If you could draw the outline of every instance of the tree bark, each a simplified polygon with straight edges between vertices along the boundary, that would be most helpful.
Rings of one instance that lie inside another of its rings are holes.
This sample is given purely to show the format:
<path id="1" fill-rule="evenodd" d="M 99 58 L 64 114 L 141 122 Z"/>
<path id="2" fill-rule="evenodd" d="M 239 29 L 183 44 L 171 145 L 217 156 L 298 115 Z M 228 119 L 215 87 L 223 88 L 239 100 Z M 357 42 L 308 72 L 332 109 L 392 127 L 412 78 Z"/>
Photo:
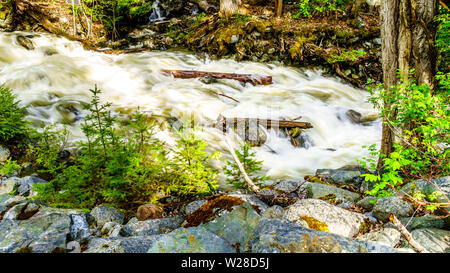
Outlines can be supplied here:
<path id="1" fill-rule="evenodd" d="M 281 17 L 283 8 L 283 0 L 275 0 L 276 13 L 276 17 Z"/>
<path id="2" fill-rule="evenodd" d="M 438 13 L 439 0 L 384 0 L 380 12 L 381 20 L 382 54 L 383 81 L 386 92 L 386 98 L 384 102 L 384 109 L 388 110 L 393 119 L 396 115 L 395 106 L 390 100 L 391 94 L 391 87 L 398 84 L 399 80 L 408 80 L 409 74 L 411 69 L 415 70 L 413 77 L 417 84 L 427 83 L 430 87 L 435 90 L 436 83 L 435 78 L 437 66 L 437 51 L 435 47 L 435 38 L 437 26 L 433 19 Z M 386 120 L 384 120 L 382 130 L 381 153 L 387 155 L 394 151 L 393 144 L 395 139 L 395 135 L 389 126 Z M 383 160 L 380 158 L 378 162 L 378 169 L 383 165 Z M 409 127 L 415 127 L 412 121 Z"/>

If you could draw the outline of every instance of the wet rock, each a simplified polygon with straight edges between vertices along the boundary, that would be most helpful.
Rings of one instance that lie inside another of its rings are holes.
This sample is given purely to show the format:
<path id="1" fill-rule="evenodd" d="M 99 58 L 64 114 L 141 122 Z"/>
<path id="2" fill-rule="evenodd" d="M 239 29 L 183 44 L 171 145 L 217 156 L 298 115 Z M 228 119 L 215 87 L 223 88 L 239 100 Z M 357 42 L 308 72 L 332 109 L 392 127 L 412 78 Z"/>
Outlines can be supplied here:
<path id="1" fill-rule="evenodd" d="M 78 243 L 83 243 L 87 241 L 87 239 L 91 236 L 91 232 L 89 226 L 86 215 L 75 214 L 71 214 L 73 215 L 70 215 L 71 220 L 70 233 L 70 240 L 80 242 Z"/>
<path id="2" fill-rule="evenodd" d="M 427 250 L 432 253 L 450 253 L 450 231 L 446 230 L 439 229 L 433 228 L 425 228 L 421 229 L 412 230 L 411 234 L 414 240 L 415 240 L 423 247 Z"/>
<path id="3" fill-rule="evenodd" d="M 294 222 L 300 219 L 307 220 L 311 219 L 321 224 L 320 228 L 323 230 L 325 229 L 332 233 L 338 234 L 342 236 L 351 237 L 358 234 L 360 226 L 364 221 L 365 215 L 350 211 L 331 205 L 325 201 L 313 199 L 303 199 L 288 207 L 284 217 L 289 220 Z"/>
<path id="4" fill-rule="evenodd" d="M 352 110 L 348 110 L 346 113 L 346 116 L 354 123 L 359 123 L 361 122 L 362 114 L 356 111 Z"/>
<path id="5" fill-rule="evenodd" d="M 384 244 L 390 247 L 394 247 L 399 243 L 401 238 L 401 234 L 398 230 L 391 228 L 384 228 L 382 230 L 365 234 L 359 237 L 359 240 L 366 241 L 376 242 L 382 244 Z"/>
<path id="6" fill-rule="evenodd" d="M 388 222 L 390 214 L 394 214 L 397 218 L 408 217 L 412 215 L 414 211 L 412 205 L 401 198 L 402 197 L 395 196 L 393 197 L 387 197 L 379 199 L 373 208 L 373 216 L 380 220 L 384 222 Z"/>
<path id="7" fill-rule="evenodd" d="M 157 235 L 155 236 L 147 236 L 125 237 L 117 237 L 99 238 L 95 238 L 90 240 L 86 251 L 82 253 L 146 253 L 158 239 L 160 237 Z"/>
<path id="8" fill-rule="evenodd" d="M 416 217 L 412 217 L 401 218 L 400 220 L 403 225 L 410 231 L 417 229 L 426 228 L 436 228 L 440 229 L 444 228 L 446 224 L 444 220 L 432 215 L 424 215 L 426 216 Z"/>
<path id="9" fill-rule="evenodd" d="M 373 208 L 376 202 L 377 198 L 376 197 L 368 196 L 370 197 L 366 197 L 357 202 L 356 204 L 367 210 L 371 211 Z"/>
<path id="10" fill-rule="evenodd" d="M 103 205 L 101 205 L 96 207 L 91 211 L 91 215 L 95 220 L 96 227 L 100 229 L 108 222 L 115 222 L 119 224 L 123 224 L 124 218 L 124 214 L 120 212 L 116 209 L 115 208 Z"/>
<path id="11" fill-rule="evenodd" d="M 202 226 L 196 226 L 198 227 L 183 228 L 177 229 L 170 233 L 161 235 L 148 250 L 148 253 L 236 253 L 235 249 L 223 239 L 219 237 Z"/>
<path id="12" fill-rule="evenodd" d="M 342 189 L 333 186 L 317 183 L 309 183 L 307 187 L 307 197 L 309 198 L 320 199 L 325 200 L 322 198 L 331 197 L 333 200 L 333 202 L 340 201 L 344 201 L 355 202 L 361 198 L 359 194 Z"/>
<path id="13" fill-rule="evenodd" d="M 146 221 L 144 220 L 151 219 L 162 218 L 163 216 L 164 211 L 162 207 L 152 204 L 147 204 L 139 207 L 138 206 L 137 213 L 137 219 L 141 221 Z"/>
<path id="14" fill-rule="evenodd" d="M 6 162 L 9 157 L 10 157 L 10 153 L 9 149 L 1 145 L 0 146 L 0 163 Z"/>
<path id="15" fill-rule="evenodd" d="M 34 50 L 34 45 L 31 39 L 25 36 L 20 35 L 16 37 L 16 39 L 17 43 L 23 47 L 28 50 Z"/>
<path id="16" fill-rule="evenodd" d="M 70 217 L 64 214 L 53 213 L 42 217 L 21 221 L 17 221 L 6 219 L 0 222 L 0 252 L 6 252 L 8 253 L 20 251 L 22 249 L 26 248 L 30 251 L 36 253 L 49 253 L 57 251 L 65 251 L 67 237 L 70 232 Z"/>
<path id="17" fill-rule="evenodd" d="M 384 245 L 371 242 L 356 241 L 345 237 L 330 233 L 317 231 L 302 227 L 294 223 L 285 220 L 267 219 L 262 219 L 259 223 L 252 236 L 253 240 L 251 242 L 252 252 L 265 253 L 359 253 L 363 252 L 380 253 L 396 253 L 395 249 L 388 247 Z"/>
<path id="18" fill-rule="evenodd" d="M 132 218 L 122 229 L 120 232 L 120 236 L 147 236 L 167 233 L 172 231 L 180 227 L 184 219 L 181 217 L 170 217 L 166 218 L 156 219 L 151 219 L 144 221 L 140 221 L 136 218 Z"/>
<path id="19" fill-rule="evenodd" d="M 215 234 L 240 250 L 241 253 L 249 249 L 249 242 L 251 238 L 251 235 L 260 219 L 259 215 L 248 202 L 238 206 L 235 206 L 231 212 L 224 212 L 222 216 L 216 217 L 213 221 L 200 225 L 209 231 Z"/>

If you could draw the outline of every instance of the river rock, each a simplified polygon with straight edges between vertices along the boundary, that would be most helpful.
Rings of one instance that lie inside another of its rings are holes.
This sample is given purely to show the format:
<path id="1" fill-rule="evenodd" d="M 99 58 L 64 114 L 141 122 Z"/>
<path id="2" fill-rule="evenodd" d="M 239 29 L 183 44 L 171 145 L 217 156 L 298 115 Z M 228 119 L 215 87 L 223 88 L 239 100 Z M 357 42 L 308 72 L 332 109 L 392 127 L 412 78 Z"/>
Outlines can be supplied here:
<path id="1" fill-rule="evenodd" d="M 398 218 L 411 216 L 414 212 L 411 204 L 405 201 L 401 197 L 395 196 L 391 197 L 387 197 L 379 199 L 373 208 L 373 216 L 380 220 L 384 222 L 388 222 L 390 214 L 394 214 Z"/>
<path id="2" fill-rule="evenodd" d="M 9 209 L 16 205 L 23 203 L 27 201 L 26 198 L 25 198 L 21 196 L 12 196 L 8 194 L 0 194 L 0 216 L 3 216 Z"/>
<path id="3" fill-rule="evenodd" d="M 400 241 L 401 237 L 401 233 L 397 230 L 393 228 L 383 228 L 382 230 L 365 234 L 359 237 L 359 240 L 376 242 L 382 244 L 384 244 L 391 247 L 395 247 Z"/>
<path id="4" fill-rule="evenodd" d="M 251 235 L 261 217 L 259 215 L 249 203 L 244 203 L 236 207 L 235 206 L 231 212 L 225 211 L 222 216 L 216 218 L 212 221 L 201 225 L 211 232 L 222 238 L 230 244 L 239 248 L 241 253 L 249 248 L 249 242 L 251 238 Z"/>
<path id="5" fill-rule="evenodd" d="M 83 243 L 87 241 L 87 240 L 91 235 L 91 233 L 87 219 L 87 215 L 79 214 L 71 214 L 70 216 L 71 220 L 70 233 L 70 240 L 80 242 L 78 243 Z"/>
<path id="6" fill-rule="evenodd" d="M 329 183 L 340 185 L 348 185 L 358 187 L 360 187 L 364 179 L 359 175 L 370 172 L 358 166 L 345 166 L 338 169 L 318 169 L 316 172 L 316 176 L 322 177 L 324 179 Z"/>
<path id="7" fill-rule="evenodd" d="M 229 196 L 236 197 L 244 201 L 249 203 L 257 208 L 257 212 L 260 214 L 264 213 L 265 209 L 267 209 L 269 206 L 258 198 L 256 196 L 247 194 L 235 193 L 231 193 L 227 195 Z"/>
<path id="8" fill-rule="evenodd" d="M 35 177 L 31 176 L 28 176 L 21 178 L 17 185 L 16 184 L 17 190 L 16 194 L 19 195 L 24 196 L 28 196 L 32 193 L 32 189 L 35 184 L 39 184 L 48 183 L 48 182 L 42 179 Z"/>
<path id="9" fill-rule="evenodd" d="M 170 233 L 162 235 L 158 238 L 152 246 L 148 249 L 148 253 L 234 253 L 237 251 L 232 246 L 223 239 L 219 237 L 202 226 L 196 226 L 198 227 L 182 228 L 177 229 Z"/>
<path id="10" fill-rule="evenodd" d="M 352 192 L 332 186 L 318 183 L 309 183 L 307 187 L 307 197 L 310 198 L 319 199 L 332 195 L 334 200 L 332 201 L 339 201 L 337 200 L 344 201 L 355 202 L 360 199 L 360 195 L 357 193 Z"/>
<path id="11" fill-rule="evenodd" d="M 352 237 L 357 234 L 358 234 L 360 226 L 364 221 L 365 215 L 350 211 L 331 205 L 325 201 L 313 199 L 303 199 L 288 207 L 285 213 L 285 218 L 293 222 L 306 217 L 310 217 L 320 222 L 328 228 L 329 232 L 348 237 Z"/>
<path id="12" fill-rule="evenodd" d="M 144 204 L 146 205 L 139 206 L 137 210 L 137 219 L 140 221 L 144 221 L 148 219 L 152 219 L 161 218 L 163 217 L 164 211 L 162 207 L 152 204 Z"/>
<path id="13" fill-rule="evenodd" d="M 15 205 L 4 214 L 3 219 L 16 220 L 25 220 L 30 218 L 38 212 L 40 208 L 40 205 L 33 202 L 22 202 L 22 203 Z"/>
<path id="14" fill-rule="evenodd" d="M 10 153 L 9 149 L 8 149 L 5 147 L 1 145 L 0 146 L 0 163 L 6 162 L 9 157 L 10 157 Z"/>
<path id="15" fill-rule="evenodd" d="M 304 184 L 304 180 L 295 181 L 291 180 L 279 180 L 275 182 L 273 188 L 274 190 L 281 191 L 286 193 L 290 193 L 296 191 L 300 187 L 303 182 Z"/>
<path id="16" fill-rule="evenodd" d="M 401 218 L 400 220 L 403 225 L 410 231 L 415 230 L 413 229 L 428 228 L 436 228 L 440 229 L 445 228 L 446 224 L 444 220 L 432 215 L 424 215 L 426 216 L 416 217 L 411 217 Z"/>
<path id="17" fill-rule="evenodd" d="M 181 207 L 180 212 L 181 214 L 186 216 L 191 214 L 199 208 L 205 203 L 206 203 L 206 200 L 197 200 L 192 202 L 191 202 Z"/>
<path id="18" fill-rule="evenodd" d="M 361 121 L 362 114 L 354 110 L 349 109 L 351 110 L 346 111 L 346 116 L 354 123 L 360 123 Z"/>
<path id="19" fill-rule="evenodd" d="M 373 208 L 377 200 L 377 198 L 372 196 L 368 196 L 370 197 L 366 197 L 358 201 L 356 204 L 367 210 L 371 211 Z"/>
<path id="20" fill-rule="evenodd" d="M 34 45 L 31 39 L 25 36 L 20 35 L 16 37 L 16 39 L 17 43 L 23 47 L 28 50 L 34 50 Z"/>
<path id="21" fill-rule="evenodd" d="M 0 252 L 6 252 L 8 253 L 26 250 L 36 253 L 45 253 L 65 251 L 67 237 L 70 232 L 70 217 L 64 214 L 59 214 L 56 213 L 37 218 L 20 221 L 17 221 L 6 219 L 0 222 Z"/>
<path id="22" fill-rule="evenodd" d="M 317 231 L 298 226 L 297 224 L 285 220 L 271 219 L 262 219 L 253 233 L 251 242 L 252 252 L 263 253 L 353 253 L 367 252 L 376 253 L 394 253 L 396 250 L 381 244 L 369 242 L 356 241 L 346 237 L 330 233 Z"/>
<path id="23" fill-rule="evenodd" d="M 146 253 L 159 238 L 159 234 L 154 236 L 146 236 L 124 237 L 116 237 L 98 238 L 94 238 L 90 240 L 86 251 L 82 253 Z"/>
<path id="24" fill-rule="evenodd" d="M 105 223 L 110 222 L 115 222 L 122 225 L 125 217 L 124 214 L 120 212 L 116 209 L 112 207 L 103 205 L 100 205 L 96 207 L 91 211 L 90 215 L 94 218 L 96 226 L 101 230 L 101 229 Z"/>
<path id="25" fill-rule="evenodd" d="M 138 219 L 134 217 L 124 226 L 120 232 L 120 236 L 147 236 L 167 233 L 172 231 L 180 227 L 184 219 L 181 217 L 170 217 L 158 219 L 151 219 L 144 221 L 138 221 Z"/>
<path id="26" fill-rule="evenodd" d="M 433 228 L 425 228 L 421 229 L 416 229 L 411 232 L 412 237 L 423 247 L 428 251 L 434 253 L 450 253 L 450 231 L 446 230 L 439 229 Z"/>
<path id="27" fill-rule="evenodd" d="M 270 219 L 280 219 L 284 217 L 284 210 L 281 206 L 275 205 L 270 207 L 265 210 L 261 217 L 263 218 Z"/>
<path id="28" fill-rule="evenodd" d="M 0 181 L 0 194 L 13 194 L 15 189 L 16 189 L 20 181 L 20 178 L 14 177 L 10 177 L 12 178 L 3 179 L 5 180 Z"/>

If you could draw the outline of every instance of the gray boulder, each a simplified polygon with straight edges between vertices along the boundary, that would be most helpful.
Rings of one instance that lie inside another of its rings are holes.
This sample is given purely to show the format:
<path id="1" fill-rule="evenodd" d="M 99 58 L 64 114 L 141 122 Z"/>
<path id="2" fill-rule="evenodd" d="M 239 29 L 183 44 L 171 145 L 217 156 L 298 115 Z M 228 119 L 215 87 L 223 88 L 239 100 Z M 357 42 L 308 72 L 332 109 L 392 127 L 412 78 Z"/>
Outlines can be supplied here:
<path id="1" fill-rule="evenodd" d="M 219 237 L 202 226 L 187 228 L 179 228 L 168 234 L 161 235 L 148 250 L 148 253 L 235 253 L 236 251 L 232 246 L 223 239 Z"/>
<path id="2" fill-rule="evenodd" d="M 115 237 L 119 236 L 120 232 L 123 226 L 115 222 L 108 222 L 104 224 L 101 229 L 101 234 L 107 236 L 111 237 Z"/>
<path id="3" fill-rule="evenodd" d="M 307 186 L 307 197 L 310 198 L 319 199 L 323 198 L 327 196 L 333 196 L 334 201 L 344 201 L 355 202 L 361 198 L 359 194 L 346 190 L 332 186 L 318 183 L 309 183 Z"/>
<path id="4" fill-rule="evenodd" d="M 16 205 L 23 203 L 27 201 L 25 197 L 19 196 L 12 196 L 8 194 L 0 194 L 0 216 L 4 216 L 4 214 L 6 214 L 9 209 Z"/>
<path id="5" fill-rule="evenodd" d="M 253 233 L 251 244 L 252 252 L 261 253 L 368 253 L 394 253 L 396 250 L 381 244 L 369 242 L 358 241 L 331 233 L 317 231 L 298 226 L 294 223 L 285 220 L 269 219 L 262 219 Z"/>
<path id="6" fill-rule="evenodd" d="M 17 221 L 6 219 L 0 222 L 0 252 L 8 252 L 8 253 L 27 250 L 26 251 L 37 253 L 64 252 L 66 247 L 66 243 L 67 237 L 70 233 L 70 217 L 64 214 L 58 214 L 54 213 L 41 217 L 21 221 Z"/>
<path id="7" fill-rule="evenodd" d="M 1 145 L 0 146 L 0 163 L 6 162 L 10 155 L 10 150 L 5 147 Z"/>
<path id="8" fill-rule="evenodd" d="M 87 219 L 87 215 L 81 214 L 71 214 L 70 216 L 71 220 L 70 233 L 70 240 L 75 241 L 82 243 L 86 242 L 91 235 L 90 229 L 89 226 Z"/>
<path id="9" fill-rule="evenodd" d="M 408 217 L 412 215 L 414 211 L 412 205 L 401 198 L 402 197 L 394 196 L 392 197 L 387 197 L 379 199 L 373 208 L 373 216 L 380 220 L 384 222 L 388 222 L 390 214 L 394 214 L 397 218 Z"/>
<path id="10" fill-rule="evenodd" d="M 364 174 L 370 172 L 358 166 L 345 166 L 338 169 L 318 169 L 316 172 L 316 176 L 321 177 L 329 183 L 340 185 L 347 185 L 351 186 L 360 187 L 364 179 L 359 175 Z"/>
<path id="11" fill-rule="evenodd" d="M 277 191 L 281 191 L 286 193 L 290 193 L 295 191 L 298 190 L 298 189 L 304 181 L 302 180 L 298 181 L 286 180 L 279 180 L 274 184 L 273 189 Z"/>
<path id="12" fill-rule="evenodd" d="M 180 212 L 182 215 L 186 216 L 191 214 L 199 208 L 205 203 L 206 203 L 206 200 L 197 200 L 192 202 L 191 202 L 181 207 Z"/>
<path id="13" fill-rule="evenodd" d="M 110 222 L 115 222 L 119 224 L 123 224 L 125 216 L 115 208 L 108 206 L 103 205 L 99 205 L 92 210 L 90 214 L 94 219 L 95 220 L 95 224 L 97 228 L 101 229 L 105 223 Z"/>
<path id="14" fill-rule="evenodd" d="M 147 236 L 161 234 L 170 232 L 180 227 L 184 220 L 182 217 L 171 217 L 156 219 L 151 219 L 143 221 L 138 221 L 138 219 L 134 217 L 125 225 L 123 227 L 120 232 L 120 236 Z"/>
<path id="15" fill-rule="evenodd" d="M 271 219 L 279 219 L 283 218 L 284 214 L 284 210 L 281 206 L 275 205 L 266 209 L 262 215 L 262 218 Z"/>
<path id="16" fill-rule="evenodd" d="M 160 237 L 156 235 L 154 236 L 147 236 L 125 237 L 118 237 L 96 238 L 90 240 L 87 249 L 82 253 L 146 253 Z"/>
<path id="17" fill-rule="evenodd" d="M 39 184 L 48 183 L 48 182 L 42 179 L 35 177 L 31 176 L 28 176 L 21 178 L 16 185 L 16 194 L 19 195 L 24 196 L 28 196 L 32 193 L 32 189 L 35 184 Z"/>
<path id="18" fill-rule="evenodd" d="M 227 195 L 230 196 L 239 198 L 244 201 L 249 203 L 254 206 L 258 208 L 260 214 L 264 213 L 265 209 L 267 209 L 269 206 L 258 198 L 256 196 L 247 194 L 233 193 L 231 193 Z"/>
<path id="19" fill-rule="evenodd" d="M 235 206 L 231 212 L 225 211 L 222 216 L 216 217 L 213 221 L 200 225 L 221 238 L 222 238 L 230 244 L 239 248 L 240 252 L 244 252 L 249 246 L 250 237 L 261 217 L 258 214 L 249 203 L 244 203 L 236 207 Z"/>
<path id="20" fill-rule="evenodd" d="M 285 213 L 284 217 L 289 220 L 295 222 L 301 219 L 307 221 L 311 219 L 315 222 L 310 224 L 320 223 L 320 225 L 325 227 L 332 233 L 338 234 L 342 236 L 352 237 L 358 233 L 361 225 L 366 217 L 362 214 L 350 211 L 331 205 L 325 201 L 313 199 L 303 199 L 288 207 Z"/>
<path id="21" fill-rule="evenodd" d="M 365 234 L 359 237 L 359 240 L 376 242 L 382 244 L 384 244 L 391 247 L 395 247 L 400 241 L 401 237 L 401 233 L 397 230 L 392 228 L 384 228 L 382 230 Z"/>
<path id="22" fill-rule="evenodd" d="M 370 197 L 366 197 L 358 201 L 356 204 L 360 206 L 365 209 L 370 211 L 374 209 L 373 208 L 377 200 L 377 198 L 376 197 L 368 196 Z"/>
<path id="23" fill-rule="evenodd" d="M 416 217 L 409 217 L 401 218 L 400 220 L 403 225 L 410 231 L 415 230 L 413 229 L 428 228 L 436 228 L 440 229 L 445 228 L 446 224 L 444 220 L 432 215 L 424 215 L 426 216 Z"/>
<path id="24" fill-rule="evenodd" d="M 18 186 L 21 179 L 17 177 L 13 177 L 5 179 L 4 178 L 1 182 L 0 180 L 0 194 L 13 194 L 15 190 Z"/>
<path id="25" fill-rule="evenodd" d="M 411 232 L 412 237 L 423 247 L 428 251 L 432 253 L 450 253 L 450 231 L 446 230 L 439 229 L 433 228 L 425 228 L 421 229 L 416 229 Z"/>

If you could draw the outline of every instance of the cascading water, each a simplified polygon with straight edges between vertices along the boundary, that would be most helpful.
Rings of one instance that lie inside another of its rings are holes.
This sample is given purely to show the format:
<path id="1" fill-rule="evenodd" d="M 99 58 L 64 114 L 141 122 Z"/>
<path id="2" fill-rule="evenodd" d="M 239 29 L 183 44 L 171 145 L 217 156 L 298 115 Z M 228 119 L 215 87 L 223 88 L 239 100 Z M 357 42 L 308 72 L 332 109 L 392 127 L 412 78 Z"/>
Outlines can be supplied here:
<path id="1" fill-rule="evenodd" d="M 267 131 L 267 140 L 264 145 L 254 148 L 258 159 L 264 161 L 264 166 L 271 178 L 299 178 L 312 173 L 318 168 L 335 168 L 354 163 L 357 159 L 367 155 L 362 146 L 380 142 L 381 121 L 377 120 L 364 125 L 352 123 L 345 113 L 349 108 L 359 112 L 364 116 L 377 115 L 376 111 L 366 102 L 367 94 L 335 79 L 322 76 L 319 71 L 302 71 L 296 68 L 279 65 L 248 62 L 238 62 L 228 59 L 214 61 L 201 59 L 191 54 L 179 52 L 149 52 L 113 55 L 84 50 L 81 44 L 47 34 L 33 34 L 34 50 L 27 50 L 16 41 L 18 36 L 31 33 L 0 33 L 0 82 L 14 91 L 23 104 L 29 105 L 29 119 L 37 125 L 42 122 L 60 124 L 68 121 L 74 139 L 82 137 L 80 126 L 84 115 L 81 104 L 90 101 L 90 90 L 96 85 L 102 90 L 101 100 L 113 103 L 116 111 L 127 112 L 138 107 L 143 111 L 150 113 L 158 120 L 193 118 L 201 124 L 212 124 L 220 114 L 226 117 L 244 117 L 282 119 L 292 119 L 301 115 L 303 121 L 311 122 L 314 128 L 305 130 L 312 148 L 294 148 L 288 137 L 271 130 Z M 177 79 L 160 73 L 160 69 L 178 69 L 271 75 L 275 84 L 264 86 L 243 85 L 233 80 L 219 80 L 210 84 L 198 79 Z M 222 161 L 230 160 L 223 134 L 217 129 L 206 126 L 199 128 L 198 134 L 209 143 L 210 150 L 223 152 Z M 174 136 L 169 129 L 161 127 L 157 135 L 171 146 L 174 142 Z M 235 134 L 230 132 L 229 136 L 236 148 L 243 141 Z M 239 103 L 216 94 L 222 93 L 237 99 Z"/>
<path id="2" fill-rule="evenodd" d="M 164 20 L 167 17 L 164 17 L 164 11 L 160 10 L 159 5 L 159 0 L 157 0 L 152 3 L 152 12 L 149 17 L 149 22 L 152 23 L 153 23 Z"/>

